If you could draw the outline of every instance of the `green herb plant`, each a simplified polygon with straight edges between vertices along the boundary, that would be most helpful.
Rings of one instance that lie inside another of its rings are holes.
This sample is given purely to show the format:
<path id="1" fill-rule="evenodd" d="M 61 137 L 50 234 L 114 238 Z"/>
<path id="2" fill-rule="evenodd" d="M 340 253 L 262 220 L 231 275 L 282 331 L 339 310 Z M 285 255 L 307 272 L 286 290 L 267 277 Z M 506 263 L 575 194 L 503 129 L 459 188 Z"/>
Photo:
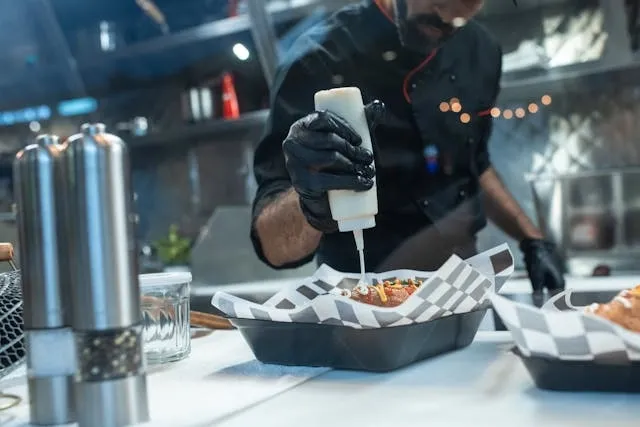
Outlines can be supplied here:
<path id="1" fill-rule="evenodd" d="M 184 265 L 188 265 L 190 260 L 191 244 L 191 240 L 180 235 L 178 226 L 174 224 L 169 227 L 169 231 L 167 236 L 155 242 L 153 245 L 157 252 L 161 262 L 168 266 Z"/>

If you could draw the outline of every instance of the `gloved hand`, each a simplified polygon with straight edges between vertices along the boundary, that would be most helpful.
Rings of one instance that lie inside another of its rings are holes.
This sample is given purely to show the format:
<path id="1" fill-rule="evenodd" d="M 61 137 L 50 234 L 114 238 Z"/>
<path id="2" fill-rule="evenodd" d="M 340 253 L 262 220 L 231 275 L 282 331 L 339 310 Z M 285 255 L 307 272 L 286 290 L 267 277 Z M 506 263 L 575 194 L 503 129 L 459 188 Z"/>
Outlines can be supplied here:
<path id="1" fill-rule="evenodd" d="M 539 294 L 543 292 L 544 288 L 551 292 L 558 292 L 564 290 L 565 284 L 561 260 L 554 244 L 547 241 L 536 239 L 526 239 L 520 243 L 520 248 L 523 253 L 526 266 L 533 288 L 534 294 Z"/>
<path id="2" fill-rule="evenodd" d="M 282 145 L 287 167 L 293 186 L 299 195 L 302 211 L 310 225 L 324 233 L 331 233 L 338 229 L 337 223 L 332 218 L 328 197 L 328 190 L 343 190 L 366 191 L 372 187 L 375 173 L 372 163 L 374 158 L 371 152 L 361 147 L 361 138 L 343 119 L 332 113 L 324 111 L 312 113 L 300 119 L 291 126 L 289 133 Z M 375 101 L 364 108 L 372 134 L 385 111 L 383 103 Z"/>

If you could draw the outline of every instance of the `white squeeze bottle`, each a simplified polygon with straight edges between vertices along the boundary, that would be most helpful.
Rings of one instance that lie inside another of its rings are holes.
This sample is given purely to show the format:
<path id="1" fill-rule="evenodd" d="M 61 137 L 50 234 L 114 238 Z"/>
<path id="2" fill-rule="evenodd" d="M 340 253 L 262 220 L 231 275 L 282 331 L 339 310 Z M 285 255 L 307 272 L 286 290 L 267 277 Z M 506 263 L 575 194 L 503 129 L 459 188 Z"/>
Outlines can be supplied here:
<path id="1" fill-rule="evenodd" d="M 369 190 L 362 192 L 358 192 L 347 190 L 337 190 L 329 191 L 328 195 L 333 219 L 337 222 L 341 232 L 353 232 L 357 248 L 360 256 L 361 282 L 365 283 L 364 247 L 363 230 L 375 227 L 376 223 L 375 216 L 378 212 L 377 190 L 374 177 L 374 186 Z M 315 97 L 315 107 L 317 111 L 329 111 L 343 118 L 360 136 L 362 140 L 361 147 L 373 152 L 372 142 L 361 93 L 357 87 L 345 87 L 316 92 Z"/>

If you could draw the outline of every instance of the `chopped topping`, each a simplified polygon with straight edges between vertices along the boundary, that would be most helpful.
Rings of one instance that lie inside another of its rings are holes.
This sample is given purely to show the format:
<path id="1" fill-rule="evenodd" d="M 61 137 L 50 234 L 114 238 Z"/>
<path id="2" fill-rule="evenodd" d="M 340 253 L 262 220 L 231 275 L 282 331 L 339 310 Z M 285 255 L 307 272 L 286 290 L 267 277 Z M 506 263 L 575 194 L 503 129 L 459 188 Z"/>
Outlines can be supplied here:
<path id="1" fill-rule="evenodd" d="M 380 299 L 382 303 L 386 303 L 388 300 L 385 290 L 383 285 L 376 285 L 374 288 L 377 292 L 380 297 Z"/>

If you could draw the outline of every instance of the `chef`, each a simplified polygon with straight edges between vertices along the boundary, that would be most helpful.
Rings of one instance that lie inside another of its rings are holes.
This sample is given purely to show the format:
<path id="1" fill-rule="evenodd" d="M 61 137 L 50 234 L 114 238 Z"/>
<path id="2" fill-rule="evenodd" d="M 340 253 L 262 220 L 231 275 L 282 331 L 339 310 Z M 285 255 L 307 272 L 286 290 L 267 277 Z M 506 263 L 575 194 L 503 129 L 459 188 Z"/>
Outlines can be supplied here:
<path id="1" fill-rule="evenodd" d="M 303 35 L 288 54 L 275 79 L 266 134 L 256 150 L 254 167 L 258 188 L 253 209 L 252 240 L 258 256 L 270 266 L 280 269 L 299 267 L 314 258 L 340 271 L 360 271 L 352 234 L 338 232 L 329 207 L 327 192 L 334 189 L 362 191 L 372 188 L 374 175 L 378 190 L 379 209 L 376 228 L 364 230 L 367 271 L 395 268 L 437 269 L 453 252 L 464 258 L 476 254 L 476 234 L 485 227 L 488 218 L 519 242 L 534 291 L 563 289 L 562 269 L 554 245 L 547 241 L 510 194 L 491 163 L 487 145 L 491 133 L 492 111 L 499 91 L 502 54 L 499 44 L 482 25 L 472 19 L 482 8 L 483 0 L 369 0 L 343 9 Z M 360 146 L 360 138 L 341 118 L 324 111 L 314 111 L 314 95 L 318 90 L 355 85 L 362 90 L 374 145 L 373 154 Z"/>

